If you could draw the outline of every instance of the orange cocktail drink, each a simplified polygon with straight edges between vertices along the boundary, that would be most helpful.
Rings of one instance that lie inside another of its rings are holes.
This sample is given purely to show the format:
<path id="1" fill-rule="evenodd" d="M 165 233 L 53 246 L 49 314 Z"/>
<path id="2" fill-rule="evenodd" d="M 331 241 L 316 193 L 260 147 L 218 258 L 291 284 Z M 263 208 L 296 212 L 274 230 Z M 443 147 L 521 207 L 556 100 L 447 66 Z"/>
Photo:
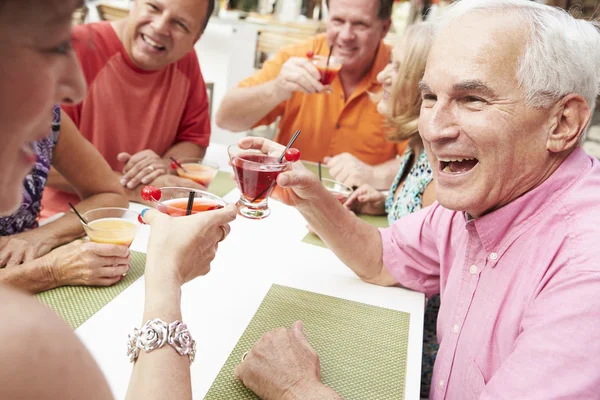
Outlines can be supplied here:
<path id="1" fill-rule="evenodd" d="M 194 197 L 191 210 L 191 214 L 219 209 L 226 206 L 228 202 L 217 196 L 207 192 L 195 189 L 178 187 L 163 187 L 159 189 L 160 191 L 160 200 L 153 199 L 152 204 L 159 211 L 174 217 L 186 216 L 187 207 L 189 200 L 190 192 L 194 192 Z"/>
<path id="2" fill-rule="evenodd" d="M 211 183 L 219 171 L 219 166 L 214 162 L 208 160 L 197 158 L 182 158 L 177 160 L 180 166 L 172 162 L 172 167 L 178 176 L 189 179 L 207 188 Z"/>
<path id="3" fill-rule="evenodd" d="M 84 229 L 90 241 L 98 243 L 123 245 L 129 247 L 133 241 L 141 224 L 138 220 L 138 213 L 132 211 L 124 208 L 108 207 L 110 208 L 102 208 L 91 210 L 83 214 L 88 224 L 83 224 Z"/>

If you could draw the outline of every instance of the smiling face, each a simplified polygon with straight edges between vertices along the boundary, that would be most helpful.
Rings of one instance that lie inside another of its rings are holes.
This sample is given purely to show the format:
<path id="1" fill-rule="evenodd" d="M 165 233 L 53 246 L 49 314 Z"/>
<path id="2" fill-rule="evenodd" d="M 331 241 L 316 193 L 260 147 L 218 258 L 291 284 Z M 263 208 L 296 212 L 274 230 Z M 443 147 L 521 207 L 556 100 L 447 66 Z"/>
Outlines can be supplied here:
<path id="1" fill-rule="evenodd" d="M 207 9 L 207 0 L 136 0 L 127 18 L 122 40 L 128 54 L 135 65 L 142 69 L 151 71 L 160 69 L 183 58 L 193 47 L 200 36 Z"/>
<path id="2" fill-rule="evenodd" d="M 440 33 L 432 48 L 421 87 L 423 100 L 419 123 L 419 130 L 433 168 L 438 201 L 448 209 L 466 211 L 475 218 L 507 204 L 543 182 L 557 168 L 557 156 L 546 150 L 546 143 L 554 121 L 549 109 L 537 109 L 528 107 L 516 77 L 518 59 L 527 43 L 528 33 L 519 19 L 509 16 L 473 14 L 465 16 Z"/>
<path id="3" fill-rule="evenodd" d="M 52 111 L 54 105 L 61 102 L 72 103 L 80 102 L 85 93 L 86 85 L 76 57 L 70 46 L 71 32 L 71 15 L 80 2 L 73 0 L 36 0 L 17 1 L 5 1 L 0 10 L 0 35 L 3 52 L 2 69 L 0 76 L 0 123 L 1 127 L 0 166 L 0 214 L 5 215 L 14 211 L 22 202 L 22 186 L 24 178 L 30 171 L 37 158 L 32 151 L 31 142 L 47 137 L 51 133 Z"/>
<path id="4" fill-rule="evenodd" d="M 380 41 L 384 38 L 388 31 L 391 23 L 389 19 L 384 21 L 378 18 L 379 0 L 330 0 L 329 5 L 329 16 L 326 28 L 326 33 L 328 44 L 333 46 L 333 55 L 343 60 L 343 71 L 351 73 L 366 73 L 373 62 Z"/>

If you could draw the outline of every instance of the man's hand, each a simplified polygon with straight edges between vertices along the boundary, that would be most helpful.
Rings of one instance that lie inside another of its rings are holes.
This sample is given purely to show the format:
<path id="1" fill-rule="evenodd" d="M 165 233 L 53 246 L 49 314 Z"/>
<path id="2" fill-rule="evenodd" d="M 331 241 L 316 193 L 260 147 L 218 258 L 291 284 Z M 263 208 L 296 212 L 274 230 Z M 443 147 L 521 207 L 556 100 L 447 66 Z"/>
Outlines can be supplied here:
<path id="1" fill-rule="evenodd" d="M 56 244 L 51 238 L 40 235 L 37 228 L 14 235 L 10 236 L 0 237 L 0 266 L 12 267 L 38 258 L 50 252 Z"/>
<path id="2" fill-rule="evenodd" d="M 349 187 L 358 187 L 364 184 L 372 183 L 374 179 L 374 170 L 373 166 L 368 165 L 349 153 L 343 153 L 333 157 L 326 157 L 324 161 L 329 170 L 329 172 L 334 179 Z"/>
<path id="3" fill-rule="evenodd" d="M 73 285 L 100 286 L 110 286 L 120 281 L 130 268 L 130 253 L 127 246 L 80 241 L 76 241 L 61 247 L 57 248 L 43 257 L 44 263 L 48 273 L 52 278 L 56 286 Z"/>
<path id="4" fill-rule="evenodd" d="M 319 80 L 321 76 L 318 69 L 306 58 L 292 57 L 285 62 L 282 67 L 280 72 L 275 81 L 277 90 L 283 99 L 289 99 L 294 92 L 300 91 L 309 94 L 318 93 L 326 89 Z"/>
<path id="5" fill-rule="evenodd" d="M 369 185 L 362 185 L 351 194 L 344 205 L 351 210 L 359 214 L 376 215 L 381 215 L 385 214 L 385 204 L 386 196 L 371 186 Z"/>
<path id="6" fill-rule="evenodd" d="M 133 155 L 125 152 L 118 154 L 117 158 L 124 166 L 122 171 L 123 175 L 120 180 L 121 185 L 134 190 L 139 184 L 148 184 L 160 176 L 168 173 L 168 163 L 151 150 L 144 150 Z"/>
<path id="7" fill-rule="evenodd" d="M 302 321 L 296 321 L 291 329 L 279 328 L 267 333 L 252 347 L 243 361 L 235 368 L 235 377 L 264 400 L 295 398 L 320 398 L 313 395 L 321 392 L 324 386 L 321 382 L 319 358 L 316 352 L 310 345 L 303 332 Z M 294 397 L 300 393 L 301 397 Z"/>

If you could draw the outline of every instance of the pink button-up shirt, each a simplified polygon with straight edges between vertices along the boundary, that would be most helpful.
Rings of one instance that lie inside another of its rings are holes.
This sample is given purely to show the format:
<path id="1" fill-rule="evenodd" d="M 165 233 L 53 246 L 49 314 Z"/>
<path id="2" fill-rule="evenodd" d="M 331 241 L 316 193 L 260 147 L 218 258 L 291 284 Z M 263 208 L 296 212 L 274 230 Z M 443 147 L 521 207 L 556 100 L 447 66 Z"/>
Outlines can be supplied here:
<path id="1" fill-rule="evenodd" d="M 437 204 L 401 219 L 390 228 L 381 230 L 385 265 L 401 285 L 431 295 L 440 292 L 442 298 L 437 327 L 440 346 L 435 364 L 431 392 L 431 399 L 600 399 L 600 163 L 577 148 L 543 184 L 507 205 L 480 218 L 468 220 L 463 212 L 450 211 Z"/>

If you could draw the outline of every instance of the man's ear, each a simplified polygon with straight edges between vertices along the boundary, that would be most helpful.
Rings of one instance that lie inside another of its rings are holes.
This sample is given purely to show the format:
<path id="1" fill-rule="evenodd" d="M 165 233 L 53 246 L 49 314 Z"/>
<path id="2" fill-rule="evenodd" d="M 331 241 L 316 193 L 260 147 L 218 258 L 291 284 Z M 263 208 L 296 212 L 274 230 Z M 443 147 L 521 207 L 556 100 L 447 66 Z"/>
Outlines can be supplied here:
<path id="1" fill-rule="evenodd" d="M 570 149 L 576 146 L 583 131 L 587 125 L 591 117 L 591 110 L 585 99 L 579 94 L 572 93 L 564 96 L 556 106 L 555 122 L 554 122 L 549 133 L 546 146 L 549 151 L 556 153 L 562 152 Z"/>

